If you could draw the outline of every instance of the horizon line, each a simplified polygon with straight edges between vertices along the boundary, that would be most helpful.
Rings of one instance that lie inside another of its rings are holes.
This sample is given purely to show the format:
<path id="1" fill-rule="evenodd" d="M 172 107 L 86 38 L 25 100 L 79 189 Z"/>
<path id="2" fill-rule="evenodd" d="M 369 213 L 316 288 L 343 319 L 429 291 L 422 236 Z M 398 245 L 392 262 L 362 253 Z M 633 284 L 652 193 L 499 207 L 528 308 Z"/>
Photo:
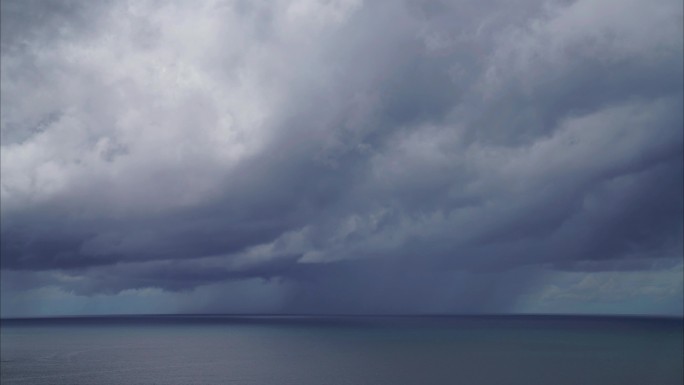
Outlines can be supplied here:
<path id="1" fill-rule="evenodd" d="M 630 318 L 653 319 L 673 319 L 684 320 L 684 315 L 658 314 L 640 314 L 618 313 L 605 314 L 599 313 L 388 313 L 384 314 L 364 313 L 137 313 L 125 314 L 85 314 L 26 316 L 6 317 L 0 316 L 0 321 L 11 320 L 69 319 L 82 318 L 98 318 L 153 317 L 224 317 L 228 318 L 253 317 L 257 318 L 278 317 L 291 317 L 332 318 L 336 317 L 343 318 L 421 318 L 435 317 L 454 318 L 461 317 L 465 318 L 472 317 L 500 317 L 504 318 L 519 317 L 537 317 L 541 318 L 562 317 L 585 318 Z"/>

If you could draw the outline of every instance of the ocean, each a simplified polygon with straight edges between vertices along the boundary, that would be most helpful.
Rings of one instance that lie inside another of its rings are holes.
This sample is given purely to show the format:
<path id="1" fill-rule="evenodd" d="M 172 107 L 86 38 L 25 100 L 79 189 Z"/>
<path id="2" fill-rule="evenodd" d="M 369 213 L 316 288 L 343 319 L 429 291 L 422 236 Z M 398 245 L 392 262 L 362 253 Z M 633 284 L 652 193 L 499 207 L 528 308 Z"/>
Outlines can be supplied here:
<path id="1" fill-rule="evenodd" d="M 684 383 L 683 319 L 622 317 L 544 316 L 441 316 L 419 317 L 313 316 L 265 316 L 176 315 L 172 316 L 136 316 L 3 319 L 0 323 L 1 384 L 113 384 L 146 384 L 363 385 L 438 384 L 491 385 L 500 384 L 663 385 Z"/>

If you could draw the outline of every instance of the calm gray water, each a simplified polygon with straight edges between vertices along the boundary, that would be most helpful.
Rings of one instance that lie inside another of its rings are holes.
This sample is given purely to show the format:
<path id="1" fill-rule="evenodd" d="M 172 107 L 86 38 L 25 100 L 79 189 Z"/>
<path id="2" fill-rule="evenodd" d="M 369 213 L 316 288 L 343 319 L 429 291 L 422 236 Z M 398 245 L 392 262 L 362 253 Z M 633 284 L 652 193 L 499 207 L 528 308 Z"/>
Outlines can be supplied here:
<path id="1" fill-rule="evenodd" d="M 149 316 L 143 317 L 70 318 L 30 320 L 1 320 L 1 384 L 250 384 L 261 385 L 284 384 L 343 384 L 352 385 L 375 384 L 555 384 L 607 385 L 612 384 L 683 384 L 683 320 L 663 319 L 517 316 L 511 317 L 275 317 L 178 316 Z"/>

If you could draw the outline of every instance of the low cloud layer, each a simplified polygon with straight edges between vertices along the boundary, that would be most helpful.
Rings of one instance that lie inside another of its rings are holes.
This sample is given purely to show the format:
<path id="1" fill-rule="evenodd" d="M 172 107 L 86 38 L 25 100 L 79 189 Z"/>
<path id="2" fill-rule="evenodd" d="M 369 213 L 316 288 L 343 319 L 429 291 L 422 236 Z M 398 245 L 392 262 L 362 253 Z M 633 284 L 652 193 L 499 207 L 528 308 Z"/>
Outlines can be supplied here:
<path id="1" fill-rule="evenodd" d="M 666 271 L 681 263 L 683 220 L 683 33 L 681 4 L 677 1 L 600 0 L 507 2 L 503 1 L 339 1 L 55 2 L 2 0 L 1 181 L 3 298 L 47 288 L 83 297 L 112 296 L 150 289 L 174 299 L 192 294 L 207 299 L 199 309 L 176 303 L 167 308 L 194 311 L 232 311 L 255 294 L 265 311 L 304 312 L 446 312 L 509 311 L 523 294 L 540 284 L 539 271 L 586 274 Z M 220 299 L 227 286 L 236 288 L 222 304 Z"/>

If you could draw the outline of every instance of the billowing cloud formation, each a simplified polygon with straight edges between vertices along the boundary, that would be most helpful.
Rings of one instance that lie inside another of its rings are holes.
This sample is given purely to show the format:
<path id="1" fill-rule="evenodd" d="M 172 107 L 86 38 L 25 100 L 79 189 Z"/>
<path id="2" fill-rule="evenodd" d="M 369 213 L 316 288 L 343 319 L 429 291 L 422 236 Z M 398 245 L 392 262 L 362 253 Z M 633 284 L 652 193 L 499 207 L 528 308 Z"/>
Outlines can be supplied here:
<path id="1" fill-rule="evenodd" d="M 314 0 L 262 2 L 232 1 L 174 2 L 34 2 L 2 0 L 1 122 L 2 130 L 2 264 L 5 292 L 50 287 L 86 296 L 149 289 L 178 292 L 261 278 L 283 290 L 277 311 L 494 311 L 503 309 L 532 282 L 538 269 L 585 271 L 649 271 L 682 260 L 683 58 L 682 9 L 679 1 L 642 2 L 637 0 L 489 2 Z"/>

